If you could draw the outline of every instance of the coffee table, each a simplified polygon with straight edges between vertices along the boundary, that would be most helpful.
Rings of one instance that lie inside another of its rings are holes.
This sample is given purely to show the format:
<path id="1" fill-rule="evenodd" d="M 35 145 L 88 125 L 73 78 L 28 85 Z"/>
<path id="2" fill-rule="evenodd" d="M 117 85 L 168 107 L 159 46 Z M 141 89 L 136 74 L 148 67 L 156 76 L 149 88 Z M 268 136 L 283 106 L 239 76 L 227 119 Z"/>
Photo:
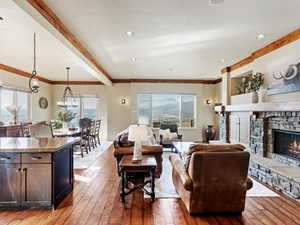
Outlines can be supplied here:
<path id="1" fill-rule="evenodd" d="M 122 200 L 122 202 L 125 202 L 125 196 L 128 195 L 134 191 L 139 189 L 143 191 L 145 193 L 151 196 L 152 201 L 156 200 L 155 199 L 155 172 L 157 165 L 155 157 L 151 155 L 143 155 L 141 161 L 133 162 L 132 159 L 133 155 L 127 155 L 122 157 L 122 159 L 119 165 L 120 166 L 121 178 L 121 192 L 120 196 Z M 135 187 L 126 191 L 126 187 L 128 187 L 130 176 L 128 176 L 133 174 L 140 174 L 144 175 L 144 179 L 142 184 L 138 184 L 134 186 Z M 148 184 L 152 185 L 151 186 L 151 191 L 146 190 L 145 187 Z"/>
<path id="2" fill-rule="evenodd" d="M 191 145 L 196 143 L 192 142 L 187 142 L 177 141 L 173 141 L 172 143 L 173 145 L 176 150 L 176 151 L 180 156 L 181 157 L 182 157 L 182 153 L 185 152 L 187 152 L 190 146 Z"/>

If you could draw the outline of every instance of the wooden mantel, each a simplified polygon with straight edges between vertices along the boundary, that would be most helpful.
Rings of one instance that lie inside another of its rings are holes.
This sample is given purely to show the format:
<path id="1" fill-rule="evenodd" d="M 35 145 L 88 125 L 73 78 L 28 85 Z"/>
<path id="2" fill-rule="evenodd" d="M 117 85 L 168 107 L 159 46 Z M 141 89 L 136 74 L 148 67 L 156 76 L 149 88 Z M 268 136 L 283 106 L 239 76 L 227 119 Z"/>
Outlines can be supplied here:
<path id="1" fill-rule="evenodd" d="M 277 112 L 284 111 L 293 112 L 297 111 L 300 112 L 300 101 L 292 101 L 288 102 L 270 102 L 266 103 L 246 104 L 234 105 L 216 106 L 215 109 L 216 112 Z"/>

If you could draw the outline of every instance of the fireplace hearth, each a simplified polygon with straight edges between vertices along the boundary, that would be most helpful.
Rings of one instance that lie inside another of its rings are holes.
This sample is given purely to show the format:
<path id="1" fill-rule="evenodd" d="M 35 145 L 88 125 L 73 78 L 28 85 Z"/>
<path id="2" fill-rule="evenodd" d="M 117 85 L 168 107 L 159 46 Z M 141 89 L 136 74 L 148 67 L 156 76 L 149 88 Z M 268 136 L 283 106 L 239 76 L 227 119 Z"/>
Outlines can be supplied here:
<path id="1" fill-rule="evenodd" d="M 274 153 L 276 153 L 280 155 L 282 155 L 293 158 L 294 159 L 300 160 L 300 132 L 289 131 L 281 130 L 273 130 L 273 136 L 274 144 L 273 142 L 274 149 Z"/>

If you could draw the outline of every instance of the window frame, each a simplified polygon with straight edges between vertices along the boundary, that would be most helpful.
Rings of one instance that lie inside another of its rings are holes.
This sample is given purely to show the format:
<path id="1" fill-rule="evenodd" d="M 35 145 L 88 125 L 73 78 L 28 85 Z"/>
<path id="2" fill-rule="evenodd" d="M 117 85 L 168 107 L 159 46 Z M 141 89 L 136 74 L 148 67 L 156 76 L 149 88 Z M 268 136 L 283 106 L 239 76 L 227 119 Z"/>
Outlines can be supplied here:
<path id="1" fill-rule="evenodd" d="M 3 86 L 4 87 L 0 87 L 0 96 L 2 95 L 2 90 L 5 90 L 13 92 L 13 100 L 12 105 L 18 105 L 18 100 L 17 94 L 21 92 L 22 93 L 26 93 L 27 95 L 27 119 L 23 120 L 21 120 L 22 122 L 31 121 L 32 119 L 32 96 L 31 92 L 24 90 L 16 88 L 9 87 Z M 3 119 L 2 110 L 2 98 L 0 97 L 0 108 L 1 108 L 0 112 L 0 116 L 1 120 Z M 17 115 L 17 120 L 19 120 L 19 118 Z"/>
<path id="2" fill-rule="evenodd" d="M 79 95 L 81 96 L 76 96 L 74 97 L 80 101 L 78 101 L 79 103 L 79 119 L 83 118 L 84 112 L 84 104 L 83 99 L 86 98 L 92 98 L 96 99 L 96 117 L 95 119 L 97 120 L 99 116 L 99 102 L 100 100 L 98 96 L 84 95 Z M 72 110 L 73 107 L 69 107 L 71 108 L 68 108 L 68 110 Z"/>
<path id="3" fill-rule="evenodd" d="M 197 129 L 197 94 L 193 93 L 148 93 L 140 92 L 136 94 L 136 111 L 137 121 L 139 117 L 139 106 L 138 95 L 150 95 L 150 118 L 149 124 L 150 122 L 151 126 L 152 128 L 153 126 L 153 103 L 152 98 L 153 100 L 153 95 L 175 95 L 179 96 L 179 122 L 180 126 L 177 128 L 184 129 Z M 192 127 L 182 127 L 182 96 L 193 96 L 194 98 L 194 113 L 193 111 L 194 117 L 194 123 Z"/>

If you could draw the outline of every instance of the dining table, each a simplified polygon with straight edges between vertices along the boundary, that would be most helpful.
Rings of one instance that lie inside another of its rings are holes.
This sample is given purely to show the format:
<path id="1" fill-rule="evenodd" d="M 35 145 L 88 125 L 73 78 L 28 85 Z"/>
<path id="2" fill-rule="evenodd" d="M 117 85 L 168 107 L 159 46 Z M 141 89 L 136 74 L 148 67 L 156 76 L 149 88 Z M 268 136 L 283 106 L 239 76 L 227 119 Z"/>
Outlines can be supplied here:
<path id="1" fill-rule="evenodd" d="M 68 129 L 70 128 L 61 128 L 59 129 L 54 129 L 53 132 L 53 136 L 56 137 L 73 137 L 80 136 L 81 134 L 80 128 Z"/>

